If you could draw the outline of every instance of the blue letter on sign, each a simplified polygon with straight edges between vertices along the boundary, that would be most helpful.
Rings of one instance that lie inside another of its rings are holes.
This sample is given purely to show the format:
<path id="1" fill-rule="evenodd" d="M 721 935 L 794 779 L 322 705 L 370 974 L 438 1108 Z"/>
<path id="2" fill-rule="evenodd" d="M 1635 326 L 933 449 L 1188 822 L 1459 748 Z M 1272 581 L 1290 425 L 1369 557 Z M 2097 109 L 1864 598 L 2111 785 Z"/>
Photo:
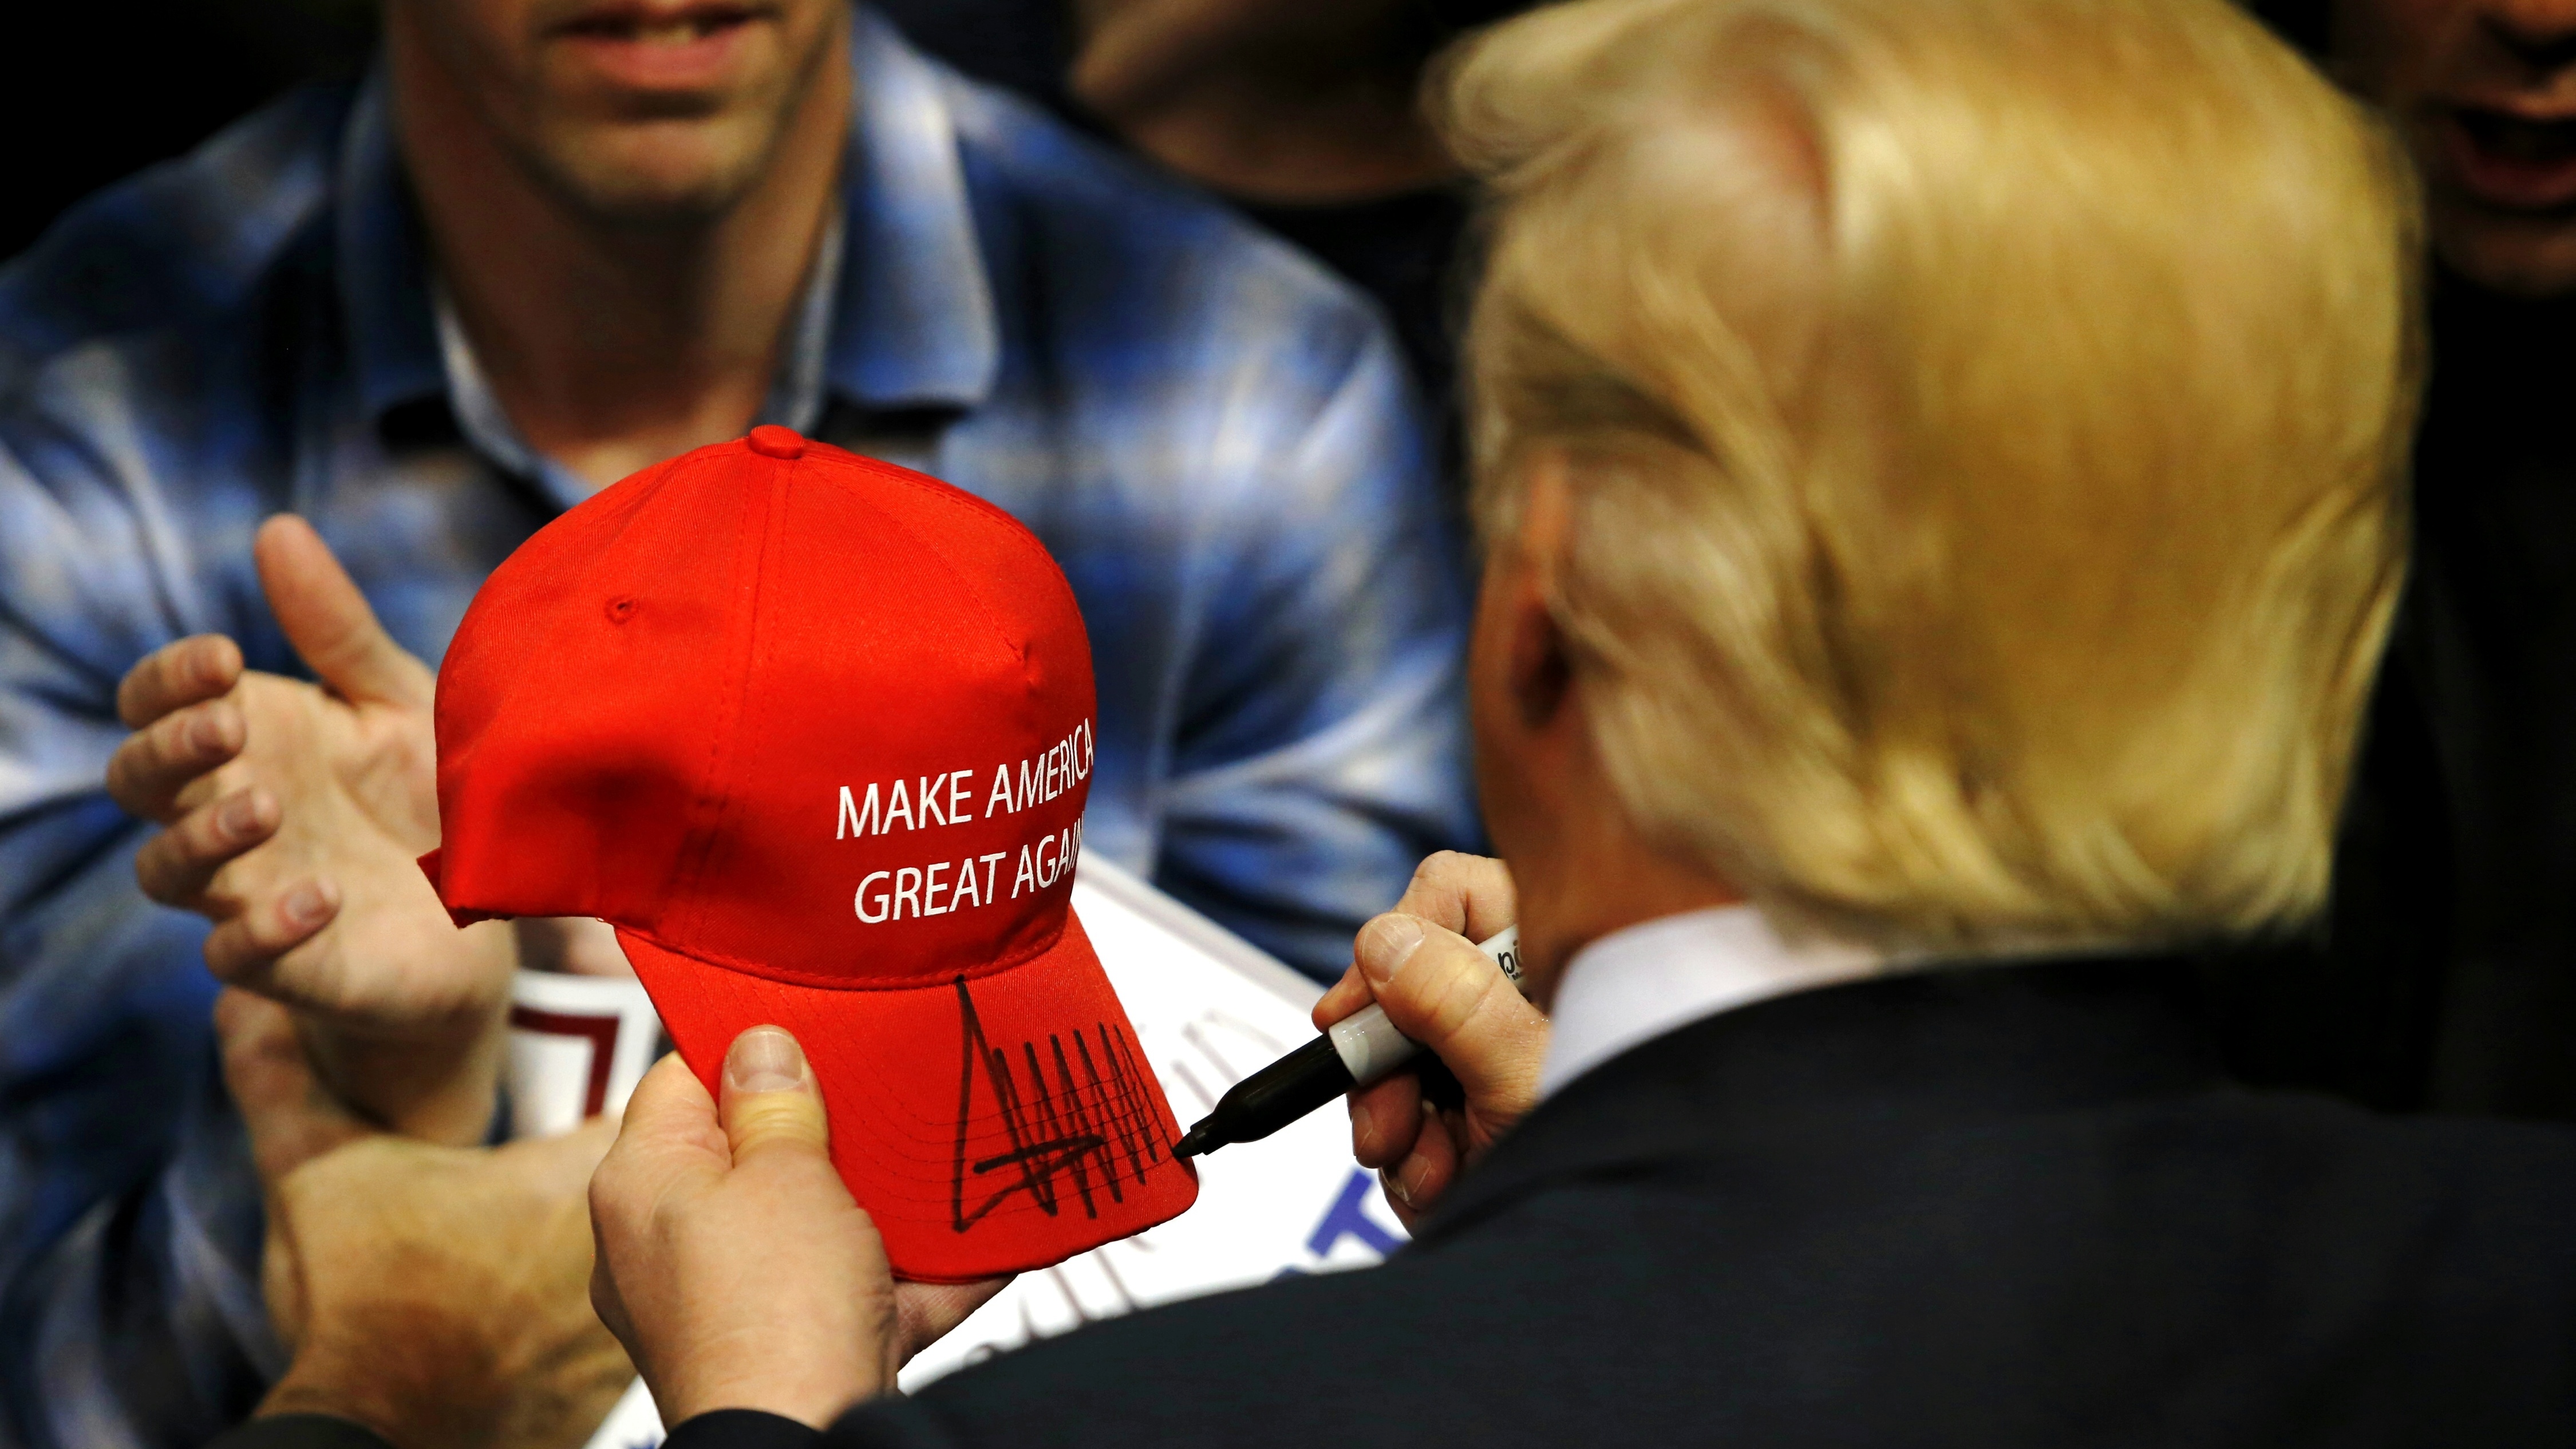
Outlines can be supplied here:
<path id="1" fill-rule="evenodd" d="M 1368 1195 L 1375 1185 L 1372 1175 L 1364 1171 L 1354 1171 L 1336 1200 L 1307 1241 L 1307 1249 L 1318 1257 L 1328 1256 L 1344 1237 L 1355 1237 L 1382 1257 L 1391 1254 L 1399 1247 L 1401 1240 L 1369 1217 L 1363 1209 Z"/>

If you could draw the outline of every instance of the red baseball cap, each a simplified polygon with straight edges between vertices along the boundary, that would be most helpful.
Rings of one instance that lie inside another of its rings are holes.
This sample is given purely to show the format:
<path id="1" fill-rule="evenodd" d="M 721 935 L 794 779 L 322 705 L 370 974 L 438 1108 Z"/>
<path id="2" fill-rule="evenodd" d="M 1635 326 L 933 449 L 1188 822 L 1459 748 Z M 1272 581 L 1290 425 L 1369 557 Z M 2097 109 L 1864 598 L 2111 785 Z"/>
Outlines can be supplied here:
<path id="1" fill-rule="evenodd" d="M 1043 1266 L 1174 1217 L 1196 1200 L 1194 1166 L 1170 1153 L 1179 1125 L 1068 899 L 1093 759 L 1094 686 L 1086 634 L 1069 586 L 1041 543 L 1004 512 L 934 479 L 763 426 L 743 441 L 703 448 L 625 479 L 547 525 L 495 570 L 473 600 L 445 657 L 435 695 L 442 847 L 421 862 L 455 919 L 587 914 L 610 922 L 686 1061 L 712 1091 L 733 1038 L 764 1022 L 796 1034 L 824 1090 L 835 1166 L 882 1233 L 894 1271 L 913 1280 L 962 1281 Z"/>

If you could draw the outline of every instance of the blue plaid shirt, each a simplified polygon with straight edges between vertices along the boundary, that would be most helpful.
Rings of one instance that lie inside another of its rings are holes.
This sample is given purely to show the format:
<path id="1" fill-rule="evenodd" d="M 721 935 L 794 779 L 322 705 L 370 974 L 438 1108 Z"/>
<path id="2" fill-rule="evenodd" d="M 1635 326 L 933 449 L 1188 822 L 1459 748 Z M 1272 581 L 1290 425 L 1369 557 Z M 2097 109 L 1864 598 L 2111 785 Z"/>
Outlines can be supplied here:
<path id="1" fill-rule="evenodd" d="M 376 85 L 294 94 L 205 146 L 85 203 L 0 275 L 0 1443 L 91 1448 L 200 1442 L 245 1411 L 281 1361 L 256 1289 L 260 1204 L 213 1061 L 201 921 L 145 903 L 130 868 L 144 831 L 102 794 L 119 676 L 151 648 L 199 631 L 234 635 L 254 668 L 299 673 L 257 590 L 248 544 L 262 517 L 289 508 L 315 521 L 401 642 L 434 662 L 485 573 L 588 488 L 515 437 L 438 298 Z M 1013 511 L 1055 552 L 1085 610 L 1098 674 L 1100 739 L 1086 844 L 1317 973 L 1345 964 L 1353 927 L 1392 901 L 1421 853 L 1472 836 L 1456 687 L 1464 593 L 1398 353 L 1368 307 L 1298 254 L 1017 103 L 930 64 L 862 11 L 843 211 L 792 330 L 765 419 L 934 472 Z"/>

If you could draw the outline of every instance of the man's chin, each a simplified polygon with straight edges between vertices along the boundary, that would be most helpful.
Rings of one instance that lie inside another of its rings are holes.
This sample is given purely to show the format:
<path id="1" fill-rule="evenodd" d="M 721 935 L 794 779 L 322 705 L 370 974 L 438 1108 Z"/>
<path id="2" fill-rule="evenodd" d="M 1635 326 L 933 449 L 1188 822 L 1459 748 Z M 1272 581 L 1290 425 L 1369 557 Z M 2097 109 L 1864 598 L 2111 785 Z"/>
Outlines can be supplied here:
<path id="1" fill-rule="evenodd" d="M 756 185 L 765 168 L 767 148 L 742 132 L 748 127 L 701 121 L 622 126 L 607 135 L 596 132 L 555 138 L 536 160 L 550 188 L 575 209 L 600 220 L 639 225 L 690 224 L 722 215 Z"/>

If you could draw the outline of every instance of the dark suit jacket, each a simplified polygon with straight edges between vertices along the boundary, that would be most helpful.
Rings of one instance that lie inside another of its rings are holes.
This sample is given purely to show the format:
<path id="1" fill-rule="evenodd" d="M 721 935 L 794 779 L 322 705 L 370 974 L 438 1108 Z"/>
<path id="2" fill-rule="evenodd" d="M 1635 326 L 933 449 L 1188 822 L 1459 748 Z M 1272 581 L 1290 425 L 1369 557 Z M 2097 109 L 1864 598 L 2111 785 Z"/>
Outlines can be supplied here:
<path id="1" fill-rule="evenodd" d="M 2199 1021 L 2189 963 L 2098 960 L 1943 971 L 1808 992 L 1724 1014 L 1638 1047 L 1566 1087 L 1459 1184 L 1418 1243 L 1375 1270 L 1277 1284 L 1107 1322 L 954 1375 L 918 1396 L 862 1405 L 823 1437 L 833 1447 L 1351 1445 L 2249 1445 L 2576 1445 L 2576 1134 L 2532 1124 L 2379 1118 L 2324 1099 L 2247 1091 L 2221 1078 Z M 814 1444 L 814 1433 L 758 1414 L 717 1414 L 681 1426 L 670 1449 Z"/>

